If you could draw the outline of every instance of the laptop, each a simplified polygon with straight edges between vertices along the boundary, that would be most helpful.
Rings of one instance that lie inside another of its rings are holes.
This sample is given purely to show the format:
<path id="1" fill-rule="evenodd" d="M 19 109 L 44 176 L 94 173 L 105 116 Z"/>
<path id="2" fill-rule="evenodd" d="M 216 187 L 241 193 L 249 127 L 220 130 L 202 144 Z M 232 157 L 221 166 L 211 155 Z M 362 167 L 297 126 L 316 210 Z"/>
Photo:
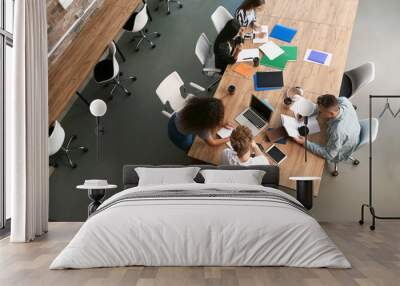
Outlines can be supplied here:
<path id="1" fill-rule="evenodd" d="M 252 131 L 253 137 L 259 134 L 262 128 L 266 127 L 271 117 L 273 112 L 273 108 L 266 103 L 261 100 L 254 95 L 252 95 L 250 107 L 245 110 L 239 115 L 235 119 L 239 124 L 247 127 Z"/>

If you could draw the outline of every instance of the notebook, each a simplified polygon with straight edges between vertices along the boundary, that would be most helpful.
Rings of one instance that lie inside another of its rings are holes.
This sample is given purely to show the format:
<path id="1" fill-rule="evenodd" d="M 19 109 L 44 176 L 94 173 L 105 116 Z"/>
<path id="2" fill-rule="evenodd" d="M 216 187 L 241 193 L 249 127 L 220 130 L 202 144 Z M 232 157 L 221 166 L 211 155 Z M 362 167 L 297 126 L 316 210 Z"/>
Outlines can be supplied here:
<path id="1" fill-rule="evenodd" d="M 255 91 L 263 91 L 274 90 L 281 89 L 281 87 L 262 87 L 258 86 L 256 74 L 255 73 L 253 77 L 254 87 Z"/>
<path id="2" fill-rule="evenodd" d="M 283 70 L 286 66 L 286 65 L 289 60 L 288 56 L 286 54 L 282 54 L 282 55 L 275 59 L 276 60 L 271 60 L 266 56 L 263 57 L 260 62 L 261 65 L 268 66 L 276 69 Z"/>
<path id="3" fill-rule="evenodd" d="M 254 77 L 255 89 L 258 90 L 264 90 L 279 89 L 284 86 L 283 81 L 283 73 L 281 72 L 257 72 Z"/>
<path id="4" fill-rule="evenodd" d="M 284 50 L 285 53 L 288 57 L 288 61 L 296 61 L 297 59 L 297 54 L 298 50 L 297 46 L 281 46 L 281 49 Z"/>
<path id="5" fill-rule="evenodd" d="M 284 54 L 284 50 L 279 47 L 278 45 L 271 41 L 268 41 L 268 42 L 259 47 L 259 48 L 270 60 L 274 60 L 275 59 L 281 55 Z"/>
<path id="6" fill-rule="evenodd" d="M 247 78 L 250 78 L 253 74 L 253 66 L 252 66 L 247 63 L 240 63 L 236 65 L 233 70 L 237 73 Z"/>
<path id="7" fill-rule="evenodd" d="M 331 62 L 332 58 L 332 54 L 327 52 L 317 50 L 309 49 L 308 49 L 305 54 L 304 61 L 322 65 L 329 66 Z"/>
<path id="8" fill-rule="evenodd" d="M 259 50 L 255 48 L 256 49 L 243 49 L 239 54 L 237 60 L 237 62 L 248 61 L 252 61 L 254 57 L 259 57 Z"/>
<path id="9" fill-rule="evenodd" d="M 297 30 L 285 26 L 277 23 L 271 32 L 270 37 L 274 38 L 290 43 L 296 34 L 297 32 Z"/>
<path id="10" fill-rule="evenodd" d="M 313 50 L 312 50 L 309 55 L 308 59 L 311 61 L 317 62 L 318 63 L 323 64 L 325 63 L 328 56 L 328 54 L 321 52 Z"/>
<path id="11" fill-rule="evenodd" d="M 268 26 L 265 25 L 261 25 L 260 30 L 261 31 L 253 31 L 253 32 L 255 36 L 253 40 L 253 43 L 264 43 L 268 42 Z M 259 33 L 263 33 L 265 34 L 263 38 L 259 38 Z"/>

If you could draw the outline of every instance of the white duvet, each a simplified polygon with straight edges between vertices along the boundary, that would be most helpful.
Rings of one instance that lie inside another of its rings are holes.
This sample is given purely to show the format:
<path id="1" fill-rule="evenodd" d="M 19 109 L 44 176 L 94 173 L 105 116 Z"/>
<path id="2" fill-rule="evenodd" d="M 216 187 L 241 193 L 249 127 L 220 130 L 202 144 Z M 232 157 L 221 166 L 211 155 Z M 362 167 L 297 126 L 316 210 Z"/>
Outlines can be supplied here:
<path id="1" fill-rule="evenodd" d="M 137 187 L 123 191 L 106 200 L 100 207 L 105 209 L 89 218 L 68 245 L 51 264 L 50 269 L 108 267 L 135 265 L 158 266 L 278 266 L 350 268 L 350 264 L 316 221 L 312 217 L 292 206 L 280 203 L 255 199 L 212 198 L 154 199 L 135 201 L 125 201 L 104 208 L 117 199 L 132 192 L 140 192 L 160 190 L 203 190 L 210 187 L 219 190 L 262 190 L 282 195 L 294 201 L 296 200 L 276 189 L 257 186 L 222 184 L 187 184 L 165 186 Z"/>

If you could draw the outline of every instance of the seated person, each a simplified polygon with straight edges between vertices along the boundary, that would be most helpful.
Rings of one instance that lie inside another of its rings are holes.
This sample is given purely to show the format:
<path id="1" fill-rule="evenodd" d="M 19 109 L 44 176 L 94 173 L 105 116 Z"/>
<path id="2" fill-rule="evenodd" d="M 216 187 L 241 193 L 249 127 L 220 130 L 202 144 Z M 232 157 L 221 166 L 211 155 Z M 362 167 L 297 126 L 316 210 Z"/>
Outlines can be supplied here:
<path id="1" fill-rule="evenodd" d="M 307 149 L 313 153 L 322 157 L 331 162 L 337 162 L 348 159 L 356 149 L 359 143 L 360 129 L 359 121 L 355 110 L 351 102 L 347 98 L 343 97 L 336 98 L 334 95 L 326 94 L 318 97 L 317 103 L 319 115 L 319 118 L 327 120 L 327 130 L 326 135 L 327 143 L 323 146 L 313 142 L 307 141 Z M 299 144 L 304 145 L 304 137 L 294 138 L 294 140 Z"/>
<path id="2" fill-rule="evenodd" d="M 219 139 L 215 138 L 217 130 L 224 126 L 223 122 L 224 118 L 224 106 L 220 99 L 209 97 L 192 97 L 187 102 L 185 106 L 179 111 L 173 114 L 168 123 L 168 135 L 171 141 L 178 147 L 183 150 L 188 151 L 193 143 L 195 135 L 199 136 L 202 139 L 210 146 L 217 146 L 225 143 L 229 141 L 229 138 Z M 229 126 L 227 123 L 225 126 Z"/>
<path id="3" fill-rule="evenodd" d="M 230 139 L 231 144 L 233 149 L 227 148 L 223 151 L 221 158 L 221 165 L 240 165 L 244 166 L 257 165 L 269 165 L 269 162 L 255 142 L 253 138 L 251 130 L 245 126 L 238 126 L 232 133 Z M 251 157 L 254 152 L 255 156 Z"/>
<path id="4" fill-rule="evenodd" d="M 215 67 L 222 70 L 223 73 L 228 65 L 235 63 L 238 55 L 241 50 L 241 46 L 243 42 L 243 38 L 237 34 L 241 33 L 241 28 L 239 23 L 234 19 L 232 19 L 227 22 L 225 26 L 218 35 L 215 41 L 214 45 L 215 63 Z"/>
<path id="5" fill-rule="evenodd" d="M 265 0 L 244 0 L 238 8 L 235 13 L 235 17 L 242 27 L 247 27 L 249 26 L 254 27 L 258 27 L 258 25 L 256 22 L 256 14 L 255 9 L 260 7 L 264 5 L 265 4 Z"/>

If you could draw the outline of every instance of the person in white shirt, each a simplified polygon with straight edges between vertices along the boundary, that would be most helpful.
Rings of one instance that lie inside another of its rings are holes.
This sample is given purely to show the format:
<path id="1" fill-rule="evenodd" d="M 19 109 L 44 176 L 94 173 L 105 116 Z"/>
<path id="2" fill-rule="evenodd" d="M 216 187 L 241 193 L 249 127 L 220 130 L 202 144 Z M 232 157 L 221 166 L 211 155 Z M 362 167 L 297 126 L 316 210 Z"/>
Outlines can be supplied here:
<path id="1" fill-rule="evenodd" d="M 246 27 L 250 26 L 254 28 L 258 28 L 258 24 L 256 22 L 256 14 L 255 9 L 260 7 L 265 4 L 265 0 L 244 0 L 240 6 L 237 9 L 235 13 L 235 17 L 242 27 Z"/>
<path id="2" fill-rule="evenodd" d="M 230 139 L 231 144 L 233 149 L 227 148 L 223 151 L 221 158 L 221 165 L 239 165 L 243 166 L 258 165 L 269 165 L 269 162 L 255 142 L 253 138 L 251 130 L 245 126 L 238 126 L 232 133 Z"/>

